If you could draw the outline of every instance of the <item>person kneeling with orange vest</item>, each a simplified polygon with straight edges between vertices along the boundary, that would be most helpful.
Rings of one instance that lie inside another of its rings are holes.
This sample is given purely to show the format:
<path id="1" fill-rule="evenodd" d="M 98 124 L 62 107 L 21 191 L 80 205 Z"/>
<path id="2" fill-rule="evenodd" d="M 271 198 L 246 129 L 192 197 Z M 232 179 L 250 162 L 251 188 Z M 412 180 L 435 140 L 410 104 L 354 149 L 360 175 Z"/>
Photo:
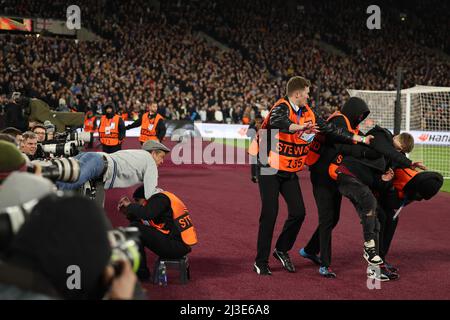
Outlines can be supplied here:
<path id="1" fill-rule="evenodd" d="M 150 274 L 146 261 L 145 247 L 152 251 L 160 257 L 170 259 L 180 259 L 191 251 L 191 247 L 197 243 L 196 231 L 194 227 L 189 213 L 183 202 L 176 196 L 172 193 L 160 190 L 160 192 L 153 194 L 147 201 L 145 198 L 144 185 L 135 190 L 133 197 L 136 203 L 132 203 L 127 197 L 122 197 L 119 202 L 118 207 L 119 211 L 124 214 L 131 223 L 130 226 L 139 228 L 141 244 L 140 248 L 141 258 L 141 264 L 137 273 L 140 280 L 149 280 Z"/>

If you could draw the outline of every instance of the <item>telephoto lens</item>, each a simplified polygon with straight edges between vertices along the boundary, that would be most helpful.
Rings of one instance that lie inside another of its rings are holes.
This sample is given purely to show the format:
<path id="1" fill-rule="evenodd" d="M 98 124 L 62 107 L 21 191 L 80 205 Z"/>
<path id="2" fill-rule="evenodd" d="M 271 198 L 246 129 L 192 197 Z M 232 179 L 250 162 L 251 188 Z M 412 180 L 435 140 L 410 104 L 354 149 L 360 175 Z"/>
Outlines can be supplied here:
<path id="1" fill-rule="evenodd" d="M 36 170 L 34 163 L 38 163 L 42 168 L 42 176 L 49 179 L 53 181 L 71 182 L 75 182 L 79 179 L 80 173 L 80 168 L 79 164 L 77 160 L 72 158 L 62 158 L 60 159 L 55 159 L 47 161 L 37 161 L 32 163 L 28 168 L 28 172 L 34 173 Z"/>
<path id="2" fill-rule="evenodd" d="M 49 153 L 53 155 L 58 157 L 61 156 L 65 156 L 72 157 L 78 154 L 79 151 L 77 147 L 78 147 L 78 143 L 76 142 L 70 141 L 70 142 L 54 144 L 44 144 L 43 143 L 42 148 L 45 153 Z"/>
<path id="3" fill-rule="evenodd" d="M 67 141 L 82 141 L 86 143 L 90 143 L 92 139 L 92 135 L 88 132 L 77 132 L 76 131 L 69 133 L 67 136 Z"/>

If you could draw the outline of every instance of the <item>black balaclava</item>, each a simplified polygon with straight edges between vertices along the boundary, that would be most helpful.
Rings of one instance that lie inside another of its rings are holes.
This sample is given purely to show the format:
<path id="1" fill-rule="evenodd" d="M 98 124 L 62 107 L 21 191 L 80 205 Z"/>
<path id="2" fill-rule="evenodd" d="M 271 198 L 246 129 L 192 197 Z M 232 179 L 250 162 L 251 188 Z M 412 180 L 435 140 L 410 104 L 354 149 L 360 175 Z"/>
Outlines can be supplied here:
<path id="1" fill-rule="evenodd" d="M 59 197 L 55 195 L 44 197 L 34 208 L 29 219 L 20 230 L 13 241 L 8 261 L 13 264 L 18 261 L 20 266 L 42 275 L 48 280 L 63 299 L 101 299 L 108 288 L 103 283 L 103 274 L 111 256 L 111 251 L 107 233 L 111 226 L 102 209 L 92 201 L 80 196 L 69 196 Z M 67 281 L 71 273 L 67 273 L 67 268 L 72 265 L 79 266 L 81 273 L 81 290 L 75 289 L 71 290 L 67 288 Z"/>
<path id="2" fill-rule="evenodd" d="M 109 104 L 106 104 L 105 108 L 105 112 L 106 116 L 108 119 L 112 119 L 113 118 L 115 114 L 115 110 L 114 105 L 113 106 L 110 102 Z M 111 109 L 111 112 L 108 112 L 109 109 Z"/>
<path id="3" fill-rule="evenodd" d="M 354 129 L 371 113 L 365 101 L 360 98 L 356 97 L 351 97 L 344 105 L 341 110 L 341 113 L 345 115 L 349 120 L 351 125 Z"/>

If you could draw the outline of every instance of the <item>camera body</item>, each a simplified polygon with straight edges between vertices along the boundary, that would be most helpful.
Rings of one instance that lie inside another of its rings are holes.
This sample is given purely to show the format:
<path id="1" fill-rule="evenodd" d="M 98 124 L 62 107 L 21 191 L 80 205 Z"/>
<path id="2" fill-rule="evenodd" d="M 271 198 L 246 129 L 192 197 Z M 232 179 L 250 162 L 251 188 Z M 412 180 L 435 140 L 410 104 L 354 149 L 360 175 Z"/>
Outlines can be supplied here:
<path id="1" fill-rule="evenodd" d="M 140 235 L 138 228 L 134 227 L 119 227 L 119 228 L 109 231 L 108 235 L 110 242 L 112 250 L 111 263 L 115 270 L 116 275 L 121 273 L 118 261 L 123 260 L 129 261 L 134 272 L 138 272 L 137 271 L 139 267 L 141 258 L 139 249 L 140 241 L 139 235 Z"/>

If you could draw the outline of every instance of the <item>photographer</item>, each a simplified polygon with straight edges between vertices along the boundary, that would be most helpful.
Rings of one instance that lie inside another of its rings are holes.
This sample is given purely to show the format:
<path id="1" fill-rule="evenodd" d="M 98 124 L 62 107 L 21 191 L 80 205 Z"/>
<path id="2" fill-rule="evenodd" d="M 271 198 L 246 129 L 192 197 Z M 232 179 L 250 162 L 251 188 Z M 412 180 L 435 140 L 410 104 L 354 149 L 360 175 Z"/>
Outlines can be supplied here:
<path id="1" fill-rule="evenodd" d="M 191 252 L 191 246 L 197 244 L 197 238 L 195 230 L 186 207 L 182 201 L 176 196 L 169 192 L 160 190 L 146 201 L 144 187 L 142 186 L 135 190 L 133 197 L 136 203 L 132 203 L 127 197 L 122 197 L 119 202 L 118 209 L 131 222 L 130 226 L 137 227 L 140 232 L 141 248 L 140 246 L 141 258 L 141 262 L 140 267 L 137 273 L 140 280 L 146 280 L 150 277 L 150 273 L 146 264 L 146 256 L 144 246 L 162 258 L 177 259 L 181 258 Z"/>
<path id="2" fill-rule="evenodd" d="M 41 124 L 37 124 L 32 128 L 32 132 L 36 134 L 38 142 L 37 148 L 36 152 L 34 156 L 35 159 L 42 159 L 46 157 L 45 153 L 42 147 L 42 142 L 43 144 L 46 140 L 47 136 L 46 132 L 46 128 L 42 125 Z"/>
<path id="3" fill-rule="evenodd" d="M 1 131 L 0 132 L 4 134 L 7 134 L 15 138 L 15 143 L 18 147 L 20 145 L 23 139 L 21 131 L 13 127 L 9 127 L 7 128 L 6 128 Z"/>
<path id="4" fill-rule="evenodd" d="M 51 181 L 38 175 L 25 172 L 14 171 L 3 182 L 0 189 L 0 253 L 3 254 L 10 245 L 15 235 L 21 227 L 24 222 L 28 219 L 31 209 L 35 202 L 47 195 L 55 192 L 56 188 Z"/>
<path id="5" fill-rule="evenodd" d="M 4 263 L 0 265 L 0 299 L 35 299 L 44 300 L 63 299 L 67 300 L 80 299 L 86 299 L 95 300 L 104 298 L 115 299 L 129 299 L 133 298 L 136 282 L 136 277 L 131 268 L 130 262 L 126 260 L 118 262 L 114 268 L 111 262 L 111 247 L 108 237 L 110 226 L 103 211 L 93 202 L 85 198 L 77 196 L 63 196 L 49 195 L 38 202 L 31 212 L 29 220 L 24 224 L 14 239 L 8 252 Z"/>
<path id="6" fill-rule="evenodd" d="M 130 187 L 143 181 L 146 189 L 146 197 L 149 198 L 155 191 L 158 179 L 158 171 L 157 167 L 163 163 L 163 159 L 170 150 L 165 145 L 149 139 L 142 147 L 143 150 L 121 150 L 111 154 L 96 152 L 90 152 L 82 153 L 73 158 L 80 163 L 80 175 L 76 182 L 70 183 L 57 182 L 57 185 L 60 190 L 75 190 L 80 188 L 88 181 L 97 180 L 106 189 Z M 102 203 L 103 199 L 98 201 Z"/>
<path id="7" fill-rule="evenodd" d="M 23 139 L 19 147 L 20 147 L 20 151 L 27 156 L 30 160 L 34 160 L 37 150 L 38 139 L 35 133 L 31 132 L 32 131 L 27 131 L 22 135 Z"/>

